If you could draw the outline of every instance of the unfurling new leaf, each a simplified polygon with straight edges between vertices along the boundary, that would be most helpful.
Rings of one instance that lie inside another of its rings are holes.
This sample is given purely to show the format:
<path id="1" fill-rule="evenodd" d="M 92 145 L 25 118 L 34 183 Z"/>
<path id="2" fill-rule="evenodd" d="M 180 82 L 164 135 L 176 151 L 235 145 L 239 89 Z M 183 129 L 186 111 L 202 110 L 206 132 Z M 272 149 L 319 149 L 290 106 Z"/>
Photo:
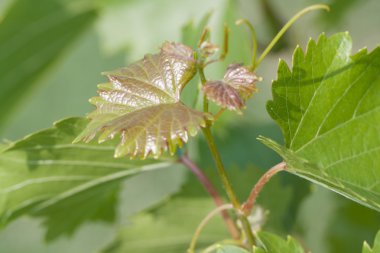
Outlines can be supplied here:
<path id="1" fill-rule="evenodd" d="M 99 96 L 93 98 L 89 101 L 97 107 L 95 111 L 89 114 L 91 121 L 85 130 L 76 138 L 75 142 L 82 140 L 87 142 L 94 138 L 96 134 L 100 131 L 99 142 L 114 138 L 116 135 L 120 135 L 121 140 L 115 151 L 115 157 L 125 156 L 146 158 L 151 155 L 156 158 L 160 156 L 163 150 L 169 150 L 172 155 L 177 147 L 181 145 L 188 140 L 188 135 L 195 135 L 199 127 L 205 126 L 207 115 L 189 108 L 180 102 L 180 92 L 196 73 L 196 63 L 193 50 L 183 44 L 165 42 L 162 47 L 160 53 L 152 55 L 146 55 L 143 59 L 132 64 L 128 67 L 104 73 L 111 82 L 99 85 Z"/>
<path id="2" fill-rule="evenodd" d="M 255 74 L 246 67 L 239 64 L 230 64 L 227 70 L 222 81 L 209 81 L 202 87 L 203 91 L 209 100 L 213 101 L 220 106 L 227 109 L 240 111 L 245 105 L 245 100 L 251 96 L 256 90 L 256 83 L 259 79 Z"/>

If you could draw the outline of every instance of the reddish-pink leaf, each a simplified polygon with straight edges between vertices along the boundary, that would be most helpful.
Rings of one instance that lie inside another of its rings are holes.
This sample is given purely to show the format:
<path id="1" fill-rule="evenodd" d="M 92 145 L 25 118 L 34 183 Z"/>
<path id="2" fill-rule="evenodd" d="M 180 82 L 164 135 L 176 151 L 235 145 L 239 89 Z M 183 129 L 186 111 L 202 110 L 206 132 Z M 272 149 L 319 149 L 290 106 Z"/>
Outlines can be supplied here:
<path id="1" fill-rule="evenodd" d="M 207 82 L 207 84 L 206 85 L 202 87 L 203 92 L 206 94 L 208 99 L 212 101 L 213 101 L 220 106 L 227 108 L 231 110 L 240 110 L 244 105 L 245 104 L 243 100 L 237 90 L 235 90 L 232 86 L 228 85 L 221 81 L 210 81 L 212 82 Z"/>
<path id="2" fill-rule="evenodd" d="M 259 80 L 255 74 L 246 67 L 239 64 L 232 64 L 228 66 L 228 67 L 224 76 L 223 81 L 210 81 L 205 84 L 202 89 L 208 99 L 214 102 L 222 107 L 227 108 L 231 110 L 235 110 L 239 111 L 243 108 L 245 104 L 245 100 L 251 96 L 256 90 L 256 82 Z"/>
<path id="3" fill-rule="evenodd" d="M 115 150 L 115 157 L 125 156 L 146 158 L 148 156 L 159 157 L 164 150 L 169 150 L 172 155 L 177 146 L 187 141 L 189 135 L 195 135 L 199 127 L 204 126 L 208 115 L 188 108 L 180 102 L 180 92 L 196 73 L 196 63 L 192 49 L 179 43 L 173 43 L 165 42 L 162 47 L 160 53 L 152 55 L 146 55 L 143 59 L 132 64 L 128 67 L 109 72 L 105 72 L 110 82 L 98 86 L 99 96 L 93 98 L 89 101 L 96 106 L 96 110 L 88 115 L 91 120 L 86 129 L 77 137 L 75 141 L 83 140 L 87 142 L 94 138 L 97 133 L 101 132 L 99 142 L 119 136 L 122 140 Z"/>

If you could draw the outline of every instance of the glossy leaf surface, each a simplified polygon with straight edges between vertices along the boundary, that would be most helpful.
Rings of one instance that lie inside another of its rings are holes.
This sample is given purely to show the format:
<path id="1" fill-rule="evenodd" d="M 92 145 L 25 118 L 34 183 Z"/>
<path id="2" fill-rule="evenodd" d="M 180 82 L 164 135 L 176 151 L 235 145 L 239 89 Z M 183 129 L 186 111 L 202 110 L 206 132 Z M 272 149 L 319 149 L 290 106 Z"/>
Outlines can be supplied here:
<path id="1" fill-rule="evenodd" d="M 263 142 L 281 155 L 287 163 L 291 172 L 324 186 L 362 204 L 380 211 L 380 130 L 379 126 L 380 118 L 380 100 L 378 95 L 380 91 L 380 82 L 378 71 L 380 64 L 380 48 L 376 48 L 372 53 L 362 50 L 355 55 L 351 56 L 351 37 L 346 33 L 339 33 L 327 39 L 323 34 L 317 42 L 310 40 L 306 54 L 298 47 L 293 57 L 293 67 L 291 71 L 283 60 L 279 63 L 278 78 L 273 84 L 273 100 L 268 103 L 267 109 L 271 116 L 280 126 L 284 134 L 286 147 L 281 146 L 270 140 L 262 138 Z"/>
<path id="2" fill-rule="evenodd" d="M 223 79 L 223 81 L 209 81 L 202 87 L 203 91 L 209 100 L 213 101 L 220 106 L 231 110 L 235 110 L 240 111 L 244 107 L 245 103 L 244 101 L 251 96 L 256 89 L 256 85 L 255 85 L 258 80 L 257 76 L 246 67 L 239 64 L 231 64 L 227 69 Z"/>
<path id="3" fill-rule="evenodd" d="M 99 97 L 93 97 L 90 101 L 98 108 L 88 116 L 92 120 L 88 126 L 78 137 L 76 141 L 83 140 L 87 142 L 94 138 L 97 132 L 101 132 L 99 139 L 100 143 L 117 135 L 121 136 L 121 141 L 116 150 L 115 157 L 125 156 L 146 158 L 151 155 L 156 158 L 160 156 L 163 151 L 169 149 L 172 155 L 177 147 L 188 140 L 188 134 L 195 135 L 199 127 L 205 125 L 205 119 L 206 115 L 186 107 L 180 101 L 180 92 L 190 79 L 194 76 L 196 69 L 195 60 L 193 56 L 194 52 L 188 47 L 178 43 L 165 42 L 159 54 L 145 56 L 142 60 L 132 64 L 128 67 L 105 73 L 111 82 L 99 85 Z"/>
<path id="4" fill-rule="evenodd" d="M 76 135 L 86 126 L 87 120 L 76 118 L 71 118 L 57 123 L 54 127 L 32 135 L 14 144 L 0 154 L 0 220 L 2 226 L 21 215 L 28 214 L 43 216 L 48 229 L 46 239 L 53 239 L 63 234 L 70 234 L 83 222 L 92 220 L 113 221 L 115 217 L 115 205 L 117 201 L 119 184 L 122 180 L 138 173 L 167 167 L 171 162 L 148 164 L 153 161 L 130 161 L 126 159 L 116 160 L 112 157 L 114 147 L 109 144 L 70 144 Z"/>

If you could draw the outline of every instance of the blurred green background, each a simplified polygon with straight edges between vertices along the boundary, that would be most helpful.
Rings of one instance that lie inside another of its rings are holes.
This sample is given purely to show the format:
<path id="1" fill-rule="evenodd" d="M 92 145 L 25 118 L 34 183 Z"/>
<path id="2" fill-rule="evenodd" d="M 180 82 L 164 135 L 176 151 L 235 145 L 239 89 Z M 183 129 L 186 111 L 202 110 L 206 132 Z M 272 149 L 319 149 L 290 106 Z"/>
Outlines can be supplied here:
<path id="1" fill-rule="evenodd" d="M 313 3 L 328 3 L 333 11 L 329 13 L 312 13 L 295 24 L 275 49 L 260 66 L 256 73 L 264 79 L 258 85 L 259 91 L 249 103 L 243 116 L 226 113 L 215 127 L 218 141 L 225 162 L 242 198 L 247 195 L 254 181 L 243 180 L 251 167 L 262 172 L 279 161 L 278 157 L 254 139 L 261 134 L 281 141 L 281 132 L 265 112 L 265 102 L 271 98 L 270 83 L 275 79 L 278 59 L 283 58 L 290 63 L 293 50 L 298 43 L 304 48 L 310 37 L 316 39 L 322 31 L 328 35 L 341 31 L 349 31 L 353 39 L 354 52 L 366 45 L 370 50 L 380 43 L 380 0 L 329 0 L 325 1 L 275 0 L 195 0 L 188 1 L 158 0 L 0 0 L 0 138 L 4 141 L 19 139 L 28 134 L 51 126 L 54 121 L 71 116 L 83 116 L 93 109 L 87 100 L 96 94 L 96 84 L 105 81 L 100 72 L 121 67 L 142 57 L 145 53 L 157 51 L 163 41 L 181 41 L 192 45 L 198 35 L 196 27 L 207 14 L 211 13 L 209 24 L 213 41 L 221 41 L 224 22 L 230 26 L 230 51 L 226 62 L 248 62 L 250 58 L 250 38 L 245 27 L 235 27 L 234 20 L 245 17 L 256 27 L 260 50 L 266 45 L 286 20 L 299 10 Z M 270 197 L 261 201 L 271 206 L 267 229 L 283 235 L 292 234 L 315 253 L 359 252 L 363 239 L 371 242 L 380 225 L 379 214 L 325 190 L 288 175 L 280 175 L 276 186 L 269 185 L 262 195 Z M 79 253 L 96 252 L 110 243 L 125 220 L 116 224 L 94 223 L 84 225 L 69 238 L 61 238 L 48 244 L 44 242 L 44 230 L 39 220 L 26 217 L 15 221 L 0 231 L 0 253 L 26 252 L 31 253 Z M 119 208 L 120 216 L 127 216 L 160 201 L 178 190 L 188 176 L 183 167 L 133 178 L 127 181 L 120 197 L 123 203 Z M 201 139 L 190 143 L 192 154 L 204 168 L 212 168 L 212 162 L 207 155 L 204 143 Z M 205 73 L 211 80 L 222 77 L 225 64 L 217 64 Z M 194 89 L 189 86 L 185 101 L 191 103 Z"/>

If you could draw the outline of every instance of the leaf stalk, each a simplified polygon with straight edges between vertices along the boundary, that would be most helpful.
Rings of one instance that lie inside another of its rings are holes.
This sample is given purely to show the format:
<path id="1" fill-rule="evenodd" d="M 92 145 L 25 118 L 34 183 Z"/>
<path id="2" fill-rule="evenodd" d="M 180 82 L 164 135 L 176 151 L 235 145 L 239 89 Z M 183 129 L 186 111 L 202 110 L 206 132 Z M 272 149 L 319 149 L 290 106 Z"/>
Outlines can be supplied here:
<path id="1" fill-rule="evenodd" d="M 265 184 L 275 175 L 279 172 L 285 170 L 287 166 L 285 162 L 281 162 L 270 169 L 260 178 L 251 191 L 251 192 L 246 202 L 242 205 L 242 210 L 245 215 L 249 215 L 251 212 L 253 208 L 257 198 Z"/>

